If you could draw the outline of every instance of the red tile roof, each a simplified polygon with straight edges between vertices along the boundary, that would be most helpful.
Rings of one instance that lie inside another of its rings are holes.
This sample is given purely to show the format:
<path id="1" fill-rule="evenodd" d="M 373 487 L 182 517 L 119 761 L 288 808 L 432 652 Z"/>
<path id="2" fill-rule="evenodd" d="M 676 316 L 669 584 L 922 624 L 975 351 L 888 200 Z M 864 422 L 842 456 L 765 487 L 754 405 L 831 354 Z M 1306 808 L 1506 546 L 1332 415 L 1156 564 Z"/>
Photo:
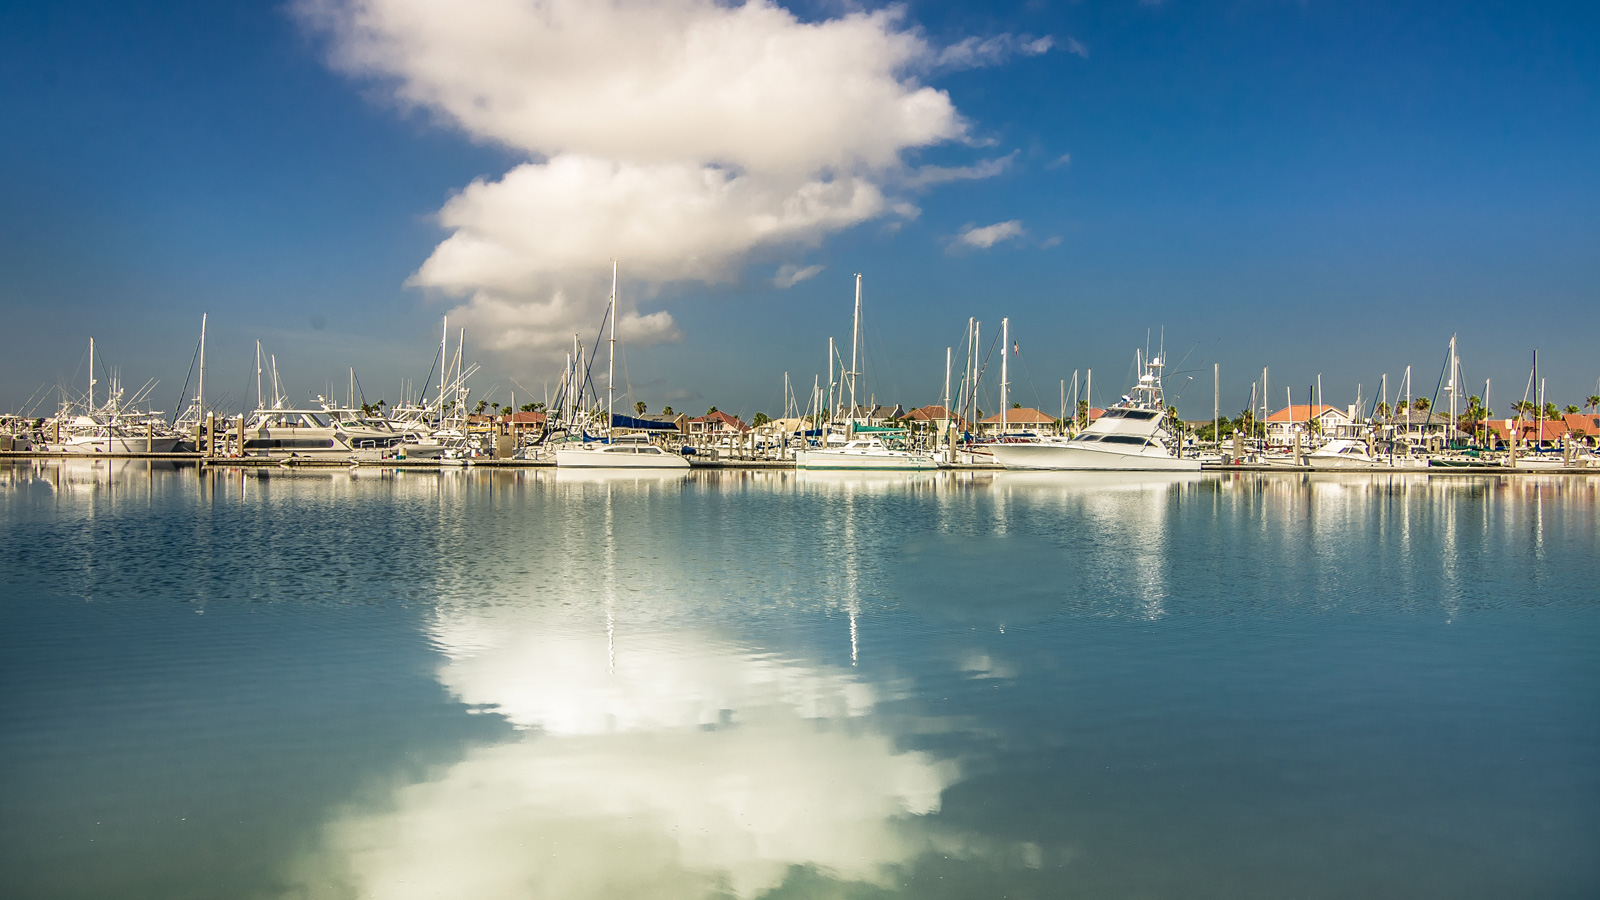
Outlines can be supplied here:
<path id="1" fill-rule="evenodd" d="M 1004 419 L 1007 424 L 1039 424 L 1054 425 L 1055 418 L 1038 410 L 1030 408 L 1014 408 L 1005 412 Z M 1001 424 L 1003 415 L 998 413 L 983 420 L 981 424 Z"/>
<path id="2" fill-rule="evenodd" d="M 699 423 L 709 423 L 713 422 L 732 427 L 740 431 L 748 431 L 749 427 L 739 418 L 718 410 L 690 420 Z"/>

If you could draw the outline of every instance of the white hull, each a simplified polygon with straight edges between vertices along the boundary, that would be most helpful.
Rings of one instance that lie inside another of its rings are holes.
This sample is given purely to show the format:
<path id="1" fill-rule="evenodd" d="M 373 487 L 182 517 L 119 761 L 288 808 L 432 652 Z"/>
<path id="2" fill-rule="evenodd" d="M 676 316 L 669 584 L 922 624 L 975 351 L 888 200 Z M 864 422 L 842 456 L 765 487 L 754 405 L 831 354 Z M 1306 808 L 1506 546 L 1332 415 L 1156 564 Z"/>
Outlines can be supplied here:
<path id="1" fill-rule="evenodd" d="M 71 437 L 58 444 L 48 445 L 52 452 L 79 454 L 122 454 L 173 453 L 180 438 L 158 436 L 148 440 L 144 437 L 113 436 L 111 437 Z"/>
<path id="2" fill-rule="evenodd" d="M 1319 456 L 1312 454 L 1306 457 L 1306 462 L 1312 469 L 1333 469 L 1366 468 L 1382 466 L 1388 467 L 1388 462 L 1375 459 L 1366 459 L 1358 457 L 1334 456 Z"/>
<path id="3" fill-rule="evenodd" d="M 1200 471 L 1200 460 L 1173 457 L 1162 453 L 1131 453 L 1109 448 L 1104 449 L 1073 443 L 1058 442 L 1054 443 L 1007 443 L 988 445 L 997 461 L 1006 468 L 1026 469 L 1087 471 Z"/>
<path id="4" fill-rule="evenodd" d="M 941 464 L 931 455 L 889 450 L 865 451 L 839 450 L 802 450 L 795 453 L 796 468 L 804 470 L 901 471 L 922 471 L 939 469 Z"/>
<path id="5" fill-rule="evenodd" d="M 690 464 L 684 457 L 652 447 L 640 448 L 622 445 L 592 445 L 588 448 L 565 448 L 556 450 L 554 456 L 558 468 L 623 469 L 690 469 Z"/>

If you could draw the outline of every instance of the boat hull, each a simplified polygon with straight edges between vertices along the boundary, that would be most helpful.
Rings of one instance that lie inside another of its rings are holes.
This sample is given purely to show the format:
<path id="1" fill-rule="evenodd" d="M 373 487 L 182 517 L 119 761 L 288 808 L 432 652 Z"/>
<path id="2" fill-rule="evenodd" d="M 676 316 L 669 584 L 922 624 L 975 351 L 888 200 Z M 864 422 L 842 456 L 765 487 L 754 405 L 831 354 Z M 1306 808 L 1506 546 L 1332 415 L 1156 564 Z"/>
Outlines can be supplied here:
<path id="1" fill-rule="evenodd" d="M 619 469 L 687 469 L 691 466 L 687 459 L 669 452 L 648 453 L 612 452 L 601 449 L 584 449 L 573 448 L 556 450 L 554 456 L 558 468 Z"/>
<path id="2" fill-rule="evenodd" d="M 1320 457 L 1314 454 L 1306 456 L 1306 464 L 1314 469 L 1336 469 L 1369 468 L 1389 465 L 1385 462 L 1375 459 L 1355 457 L 1331 456 Z"/>
<path id="3" fill-rule="evenodd" d="M 931 455 L 908 453 L 854 452 L 828 450 L 804 450 L 795 452 L 796 469 L 815 471 L 924 471 L 935 470 L 941 467 L 937 459 Z"/>
<path id="4" fill-rule="evenodd" d="M 118 454 L 173 453 L 180 438 L 156 436 L 152 440 L 145 437 L 113 436 L 109 437 L 73 437 L 49 448 L 55 452 L 90 455 L 95 454 Z"/>
<path id="5" fill-rule="evenodd" d="M 1007 443 L 990 445 L 989 449 L 999 463 L 1009 469 L 1059 470 L 1064 471 L 1200 471 L 1201 460 L 1160 455 L 1131 453 L 1067 443 L 1045 444 Z"/>

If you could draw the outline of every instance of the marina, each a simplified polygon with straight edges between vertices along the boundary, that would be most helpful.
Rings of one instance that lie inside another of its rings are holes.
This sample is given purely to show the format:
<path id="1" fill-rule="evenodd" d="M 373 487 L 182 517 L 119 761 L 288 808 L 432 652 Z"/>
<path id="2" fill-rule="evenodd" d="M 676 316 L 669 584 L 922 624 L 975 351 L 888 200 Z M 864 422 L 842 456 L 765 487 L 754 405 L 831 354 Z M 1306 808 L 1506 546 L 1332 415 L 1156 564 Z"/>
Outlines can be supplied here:
<path id="1" fill-rule="evenodd" d="M 641 470 L 203 466 L 164 460 L 0 460 L 0 515 L 6 523 L 0 705 L 0 867 L 10 897 L 400 897 L 465 890 L 482 897 L 658 895 L 665 884 L 699 895 L 1047 896 L 1069 886 L 1088 894 L 1267 898 L 1315 883 L 1315 895 L 1583 896 L 1592 882 L 1599 769 L 1592 690 L 1600 613 L 1589 585 L 1600 479 L 1536 475 L 1459 478 L 1427 473 Z"/>

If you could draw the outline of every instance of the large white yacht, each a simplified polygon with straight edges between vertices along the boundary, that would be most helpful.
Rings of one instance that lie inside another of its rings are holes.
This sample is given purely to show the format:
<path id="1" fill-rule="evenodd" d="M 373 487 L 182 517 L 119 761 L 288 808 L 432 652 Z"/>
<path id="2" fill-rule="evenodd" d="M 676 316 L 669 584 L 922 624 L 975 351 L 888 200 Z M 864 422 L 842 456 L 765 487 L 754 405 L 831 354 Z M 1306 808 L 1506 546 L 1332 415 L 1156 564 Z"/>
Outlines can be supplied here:
<path id="1" fill-rule="evenodd" d="M 934 454 L 890 448 L 877 437 L 860 437 L 847 441 L 841 446 L 824 449 L 808 449 L 795 451 L 795 468 L 803 470 L 930 470 L 940 468 L 940 464 Z"/>
<path id="2" fill-rule="evenodd" d="M 1162 358 L 1158 355 L 1143 366 L 1143 373 L 1131 392 L 1083 431 L 1072 437 L 1042 437 L 1026 441 L 1002 442 L 985 445 L 1002 466 L 1017 469 L 1169 471 L 1196 471 L 1202 466 L 1198 459 L 1177 457 L 1173 452 L 1171 439 L 1163 425 L 1165 410 L 1161 382 Z"/>
<path id="3" fill-rule="evenodd" d="M 390 428 L 348 421 L 329 421 L 334 418 L 325 410 L 274 408 L 257 409 L 247 421 L 243 431 L 243 453 L 247 456 L 263 456 L 273 458 L 305 457 L 320 458 L 351 458 L 359 451 L 393 451 L 400 447 L 404 437 Z"/>

